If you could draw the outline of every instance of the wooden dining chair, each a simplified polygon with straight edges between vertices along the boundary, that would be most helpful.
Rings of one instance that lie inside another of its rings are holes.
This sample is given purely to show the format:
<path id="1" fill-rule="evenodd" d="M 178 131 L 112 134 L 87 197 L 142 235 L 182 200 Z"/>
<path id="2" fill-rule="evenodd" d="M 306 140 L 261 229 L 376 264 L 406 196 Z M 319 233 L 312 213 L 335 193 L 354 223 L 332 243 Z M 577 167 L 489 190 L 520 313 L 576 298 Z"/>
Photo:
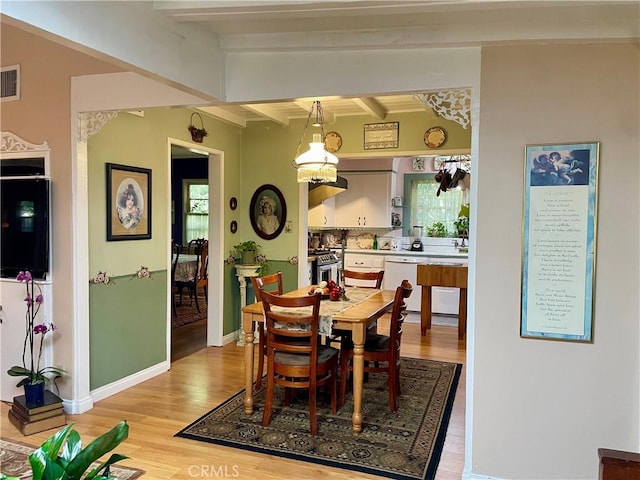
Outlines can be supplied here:
<path id="1" fill-rule="evenodd" d="M 374 288 L 379 289 L 381 288 L 384 275 L 384 270 L 379 271 L 375 272 L 364 272 L 349 270 L 344 270 L 344 280 L 346 286 L 353 286 L 355 282 L 351 282 L 348 280 L 360 280 L 368 282 L 367 284 L 363 285 L 362 282 L 357 282 L 358 286 L 366 288 Z"/>
<path id="2" fill-rule="evenodd" d="M 332 347 L 320 345 L 318 332 L 319 328 L 320 295 L 309 295 L 294 297 L 273 294 L 263 290 L 260 294 L 265 315 L 267 338 L 267 383 L 262 426 L 268 426 L 271 419 L 275 384 L 285 387 L 285 406 L 289 403 L 292 389 L 308 389 L 310 429 L 312 435 L 316 435 L 318 430 L 316 407 L 316 398 L 318 386 L 329 385 L 331 394 L 331 411 L 335 414 L 337 410 L 337 384 L 338 350 Z M 299 309 L 304 307 L 311 307 L 311 312 L 307 314 L 300 314 Z M 286 310 L 296 310 L 295 313 Z"/>
<path id="3" fill-rule="evenodd" d="M 389 408 L 391 412 L 397 411 L 397 400 L 400 394 L 400 351 L 402 332 L 402 326 L 406 312 L 405 299 L 411 295 L 413 287 L 409 281 L 403 280 L 402 284 L 397 287 L 392 308 L 389 331 L 389 335 L 383 335 L 376 333 L 368 333 L 365 340 L 364 351 L 364 372 L 386 372 L 388 376 L 387 386 L 389 393 Z M 353 370 L 353 343 L 342 344 L 340 355 L 341 372 L 340 395 L 340 405 L 343 405 L 346 393 L 347 373 Z"/>
<path id="4" fill-rule="evenodd" d="M 182 245 L 177 243 L 172 243 L 172 254 L 171 279 L 171 293 L 172 311 L 174 316 L 177 316 L 176 298 L 177 290 L 175 275 L 179 257 L 182 249 Z"/>
<path id="5" fill-rule="evenodd" d="M 281 295 L 283 292 L 283 279 L 282 272 L 279 272 L 267 275 L 260 277 L 251 277 L 251 280 L 255 296 L 257 302 L 261 301 L 260 292 L 264 290 L 268 291 L 273 294 Z M 264 360 L 267 353 L 266 346 L 266 330 L 264 322 L 261 326 L 261 330 L 259 333 L 259 354 L 255 387 L 257 389 L 261 388 L 264 369 Z"/>
<path id="6" fill-rule="evenodd" d="M 381 288 L 384 275 L 384 269 L 376 272 L 363 272 L 351 270 L 343 270 L 345 286 L 354 286 L 354 283 L 349 280 L 360 280 L 356 282 L 360 288 L 372 288 L 379 289 Z M 328 342 L 346 341 L 350 341 L 351 332 L 338 329 L 333 329 Z M 377 321 L 368 326 L 368 331 L 373 332 L 377 332 Z M 363 285 L 363 281 L 367 283 Z"/>
<path id="7" fill-rule="evenodd" d="M 195 267 L 190 278 L 186 280 L 175 281 L 180 294 L 179 299 L 180 305 L 182 302 L 182 292 L 185 287 L 189 293 L 191 305 L 193 302 L 195 297 L 196 308 L 199 314 L 200 310 L 197 293 L 198 285 L 202 269 L 202 254 L 204 243 L 204 239 L 194 239 L 189 241 L 186 254 L 195 255 Z M 208 252 L 208 243 L 207 245 L 207 254 Z"/>
<path id="8" fill-rule="evenodd" d="M 208 251 L 208 241 L 205 239 L 200 239 L 200 258 L 198 264 L 198 271 L 196 277 L 196 283 L 195 287 L 196 291 L 196 305 L 199 311 L 197 300 L 197 290 L 202 287 L 204 294 L 205 298 L 205 302 L 208 303 L 208 262 L 209 258 Z"/>

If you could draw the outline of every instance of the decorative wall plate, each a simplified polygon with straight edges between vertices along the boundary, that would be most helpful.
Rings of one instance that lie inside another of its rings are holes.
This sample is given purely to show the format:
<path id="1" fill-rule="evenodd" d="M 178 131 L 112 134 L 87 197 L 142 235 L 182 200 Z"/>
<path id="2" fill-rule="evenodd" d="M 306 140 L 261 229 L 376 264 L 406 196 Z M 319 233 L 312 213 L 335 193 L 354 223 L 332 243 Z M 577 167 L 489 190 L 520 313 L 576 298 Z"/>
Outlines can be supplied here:
<path id="1" fill-rule="evenodd" d="M 432 127 L 427 130 L 424 135 L 424 143 L 430 148 L 437 148 L 444 144 L 447 137 L 446 132 L 443 128 L 435 126 L 437 127 Z"/>
<path id="2" fill-rule="evenodd" d="M 339 133 L 333 131 L 327 133 L 325 137 L 325 147 L 328 152 L 332 153 L 336 152 L 341 148 L 342 144 L 342 138 Z"/>
<path id="3" fill-rule="evenodd" d="M 229 204 L 231 210 L 235 210 L 237 207 L 237 198 L 235 197 L 231 197 Z"/>
<path id="4" fill-rule="evenodd" d="M 237 221 L 233 220 L 230 224 L 230 229 L 231 233 L 235 234 L 237 231 L 238 226 Z"/>

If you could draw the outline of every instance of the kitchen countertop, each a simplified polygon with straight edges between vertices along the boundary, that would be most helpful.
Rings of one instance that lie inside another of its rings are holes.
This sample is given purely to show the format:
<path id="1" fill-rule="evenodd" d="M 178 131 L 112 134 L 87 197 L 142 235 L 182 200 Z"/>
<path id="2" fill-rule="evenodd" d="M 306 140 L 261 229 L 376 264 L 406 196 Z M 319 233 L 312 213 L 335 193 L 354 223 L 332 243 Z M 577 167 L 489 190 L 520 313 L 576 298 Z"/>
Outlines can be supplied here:
<path id="1" fill-rule="evenodd" d="M 442 249 L 436 249 L 434 250 L 428 249 L 424 251 L 396 250 L 353 249 L 352 249 L 345 249 L 345 253 L 360 254 L 382 255 L 387 256 L 401 256 L 424 257 L 451 258 L 468 258 L 468 252 L 461 252 L 451 249 L 451 251 L 443 252 Z M 341 248 L 331 248 L 332 250 L 341 251 Z"/>

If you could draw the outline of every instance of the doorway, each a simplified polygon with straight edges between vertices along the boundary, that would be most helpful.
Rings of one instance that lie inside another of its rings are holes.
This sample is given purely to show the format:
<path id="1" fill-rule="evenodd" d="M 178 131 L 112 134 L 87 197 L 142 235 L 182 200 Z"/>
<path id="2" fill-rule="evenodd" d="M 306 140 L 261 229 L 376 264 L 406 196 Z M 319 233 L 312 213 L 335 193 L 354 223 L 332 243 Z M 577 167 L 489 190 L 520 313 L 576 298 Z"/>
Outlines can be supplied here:
<path id="1" fill-rule="evenodd" d="M 180 297 L 173 297 L 176 293 L 171 277 L 168 279 L 169 303 L 168 313 L 171 334 L 168 339 L 168 357 L 172 362 L 210 345 L 222 345 L 222 314 L 216 311 L 215 305 L 222 304 L 211 297 L 221 290 L 220 286 L 222 282 L 220 269 L 215 266 L 221 264 L 222 250 L 220 218 L 222 191 L 221 175 L 223 154 L 198 144 L 169 139 L 169 162 L 170 206 L 168 210 L 170 216 L 169 247 L 175 242 L 183 246 L 181 257 L 186 258 L 189 241 L 195 238 L 206 238 L 209 243 L 208 293 L 206 301 L 203 289 L 197 291 L 199 312 L 194 298 L 189 298 L 189 292 L 183 290 L 182 303 L 176 305 L 176 316 L 173 312 L 172 302 Z M 168 255 L 170 272 L 173 255 L 170 251 Z"/>

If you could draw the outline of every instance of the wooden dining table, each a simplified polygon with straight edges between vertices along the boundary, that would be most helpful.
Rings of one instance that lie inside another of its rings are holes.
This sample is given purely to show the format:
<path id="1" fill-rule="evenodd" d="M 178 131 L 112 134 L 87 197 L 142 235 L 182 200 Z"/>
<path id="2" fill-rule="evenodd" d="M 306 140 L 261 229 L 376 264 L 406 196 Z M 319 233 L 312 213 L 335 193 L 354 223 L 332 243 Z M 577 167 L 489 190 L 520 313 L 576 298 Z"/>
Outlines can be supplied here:
<path id="1" fill-rule="evenodd" d="M 360 433 L 362 429 L 362 399 L 364 372 L 364 345 L 367 327 L 392 308 L 395 290 L 376 290 L 354 287 L 347 287 L 345 293 L 348 301 L 341 300 L 337 302 L 322 300 L 320 308 L 320 317 L 326 317 L 330 315 L 333 328 L 351 331 L 354 346 L 353 369 L 353 400 L 352 427 L 354 433 Z M 245 394 L 244 405 L 246 414 L 252 414 L 254 405 L 253 389 L 254 371 L 254 322 L 264 322 L 264 314 L 261 302 L 257 302 L 246 306 L 242 308 L 243 331 L 245 332 Z M 300 296 L 307 295 L 311 287 L 306 287 L 284 294 L 288 296 Z"/>

